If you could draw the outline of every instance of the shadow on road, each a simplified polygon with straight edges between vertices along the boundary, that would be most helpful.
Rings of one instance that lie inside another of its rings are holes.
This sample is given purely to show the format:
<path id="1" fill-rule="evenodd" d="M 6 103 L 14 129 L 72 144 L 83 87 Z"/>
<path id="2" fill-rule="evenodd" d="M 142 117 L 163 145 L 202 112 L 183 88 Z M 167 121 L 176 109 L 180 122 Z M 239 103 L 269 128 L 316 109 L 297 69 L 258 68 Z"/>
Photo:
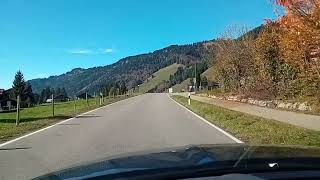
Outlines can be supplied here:
<path id="1" fill-rule="evenodd" d="M 57 125 L 64 126 L 68 126 L 81 125 L 78 123 L 69 123 L 67 124 L 59 124 Z"/>
<path id="2" fill-rule="evenodd" d="M 14 148 L 0 148 L 0 151 L 4 151 L 15 150 L 22 150 L 31 149 L 31 147 L 18 147 Z"/>
<path id="3" fill-rule="evenodd" d="M 93 118 L 100 117 L 102 116 L 92 115 L 82 115 L 80 116 L 75 117 L 78 118 Z"/>
<path id="4" fill-rule="evenodd" d="M 56 116 L 39 117 L 31 117 L 23 118 L 23 116 L 20 120 L 21 124 L 23 122 L 29 122 L 41 120 L 43 120 L 47 119 L 45 120 L 58 119 L 56 120 L 61 119 L 66 119 L 71 118 L 71 116 L 58 115 Z M 6 119 L 0 119 L 0 123 L 15 123 L 16 121 L 16 119 L 8 118 Z"/>

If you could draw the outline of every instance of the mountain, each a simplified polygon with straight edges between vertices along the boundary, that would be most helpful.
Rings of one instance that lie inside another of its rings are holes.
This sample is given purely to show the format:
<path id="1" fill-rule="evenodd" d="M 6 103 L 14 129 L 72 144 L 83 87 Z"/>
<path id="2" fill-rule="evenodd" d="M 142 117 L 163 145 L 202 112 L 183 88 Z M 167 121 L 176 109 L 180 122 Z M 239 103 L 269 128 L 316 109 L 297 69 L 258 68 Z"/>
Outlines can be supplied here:
<path id="1" fill-rule="evenodd" d="M 128 89 L 135 87 L 143 82 L 152 76 L 152 74 L 163 68 L 175 63 L 184 65 L 184 72 L 180 72 L 179 76 L 183 75 L 184 79 L 182 80 L 193 77 L 192 66 L 196 63 L 202 64 L 201 74 L 212 64 L 215 55 L 218 50 L 216 40 L 211 40 L 185 45 L 173 45 L 150 53 L 127 57 L 120 60 L 114 64 L 86 69 L 78 68 L 72 70 L 64 74 L 56 76 L 50 76 L 49 78 L 35 79 L 28 81 L 32 86 L 34 92 L 39 94 L 45 87 L 60 88 L 64 87 L 69 95 L 75 95 L 87 92 L 92 93 L 98 90 L 102 87 L 108 84 L 124 81 Z M 240 39 L 249 36 L 258 37 L 259 33 L 263 30 L 263 26 L 256 27 L 237 39 Z"/>
<path id="2" fill-rule="evenodd" d="M 208 60 L 210 55 L 215 52 L 214 46 L 208 44 L 214 43 L 214 40 L 208 41 L 185 45 L 173 45 L 150 53 L 127 57 L 120 60 L 114 64 L 86 69 L 78 68 L 72 70 L 64 74 L 56 76 L 51 76 L 48 78 L 35 79 L 28 81 L 32 86 L 34 92 L 39 93 L 46 87 L 56 88 L 60 87 L 60 88 L 64 87 L 69 95 L 74 95 L 86 92 L 92 93 L 108 83 L 113 83 L 123 81 L 125 82 L 129 89 L 136 86 L 140 82 L 142 82 L 151 76 L 155 72 L 163 68 L 176 63 L 188 66 Z"/>

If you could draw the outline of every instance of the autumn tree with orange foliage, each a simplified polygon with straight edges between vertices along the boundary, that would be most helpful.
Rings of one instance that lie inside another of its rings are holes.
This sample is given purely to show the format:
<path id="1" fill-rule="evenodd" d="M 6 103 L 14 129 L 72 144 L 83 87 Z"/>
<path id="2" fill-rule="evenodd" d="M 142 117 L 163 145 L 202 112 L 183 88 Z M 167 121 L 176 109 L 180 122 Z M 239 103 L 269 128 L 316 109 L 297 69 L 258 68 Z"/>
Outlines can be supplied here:
<path id="1" fill-rule="evenodd" d="M 302 73 L 309 74 L 311 69 L 315 71 L 311 73 L 320 77 L 319 68 L 319 64 L 314 60 L 318 60 L 319 56 L 319 52 L 320 28 L 320 0 L 277 0 L 276 4 L 280 5 L 285 8 L 285 16 L 279 18 L 279 23 L 282 29 L 282 38 L 283 52 L 287 60 L 291 60 L 292 63 L 297 65 L 300 69 Z"/>
<path id="2" fill-rule="evenodd" d="M 314 96 L 319 94 L 320 86 L 320 37 L 320 0 L 276 0 L 275 3 L 284 8 L 285 15 L 279 18 L 277 22 L 281 29 L 281 34 L 279 43 L 283 59 L 288 63 L 295 67 L 298 71 L 298 77 L 292 84 L 297 86 L 295 90 L 300 90 L 299 96 Z"/>
<path id="3" fill-rule="evenodd" d="M 243 36 L 241 39 L 233 40 L 237 37 L 244 35 L 247 31 L 246 27 L 239 26 L 230 26 L 220 38 L 217 42 L 218 52 L 216 55 L 214 62 L 214 75 L 219 83 L 221 87 L 224 92 L 234 92 L 245 91 L 249 85 L 252 78 L 250 78 L 254 70 L 253 65 L 253 53 L 254 39 L 250 36 Z"/>
<path id="4" fill-rule="evenodd" d="M 312 104 L 320 111 L 320 0 L 273 0 L 276 5 L 281 7 L 285 11 L 274 21 L 266 19 L 266 23 L 258 34 L 259 35 L 249 36 L 246 30 L 237 28 L 229 28 L 221 38 L 217 40 L 218 51 L 212 60 L 214 68 L 213 75 L 223 91 L 227 93 L 242 95 L 259 99 L 276 99 L 306 101 Z"/>

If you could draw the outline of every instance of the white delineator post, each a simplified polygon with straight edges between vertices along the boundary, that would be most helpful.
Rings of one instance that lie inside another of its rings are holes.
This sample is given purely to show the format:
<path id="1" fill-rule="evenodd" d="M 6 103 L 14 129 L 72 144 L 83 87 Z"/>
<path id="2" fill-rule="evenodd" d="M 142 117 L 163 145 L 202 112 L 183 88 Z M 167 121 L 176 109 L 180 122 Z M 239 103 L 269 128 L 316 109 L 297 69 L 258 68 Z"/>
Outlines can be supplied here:
<path id="1" fill-rule="evenodd" d="M 191 103 L 191 93 L 189 91 L 188 98 L 188 104 L 190 107 Z"/>

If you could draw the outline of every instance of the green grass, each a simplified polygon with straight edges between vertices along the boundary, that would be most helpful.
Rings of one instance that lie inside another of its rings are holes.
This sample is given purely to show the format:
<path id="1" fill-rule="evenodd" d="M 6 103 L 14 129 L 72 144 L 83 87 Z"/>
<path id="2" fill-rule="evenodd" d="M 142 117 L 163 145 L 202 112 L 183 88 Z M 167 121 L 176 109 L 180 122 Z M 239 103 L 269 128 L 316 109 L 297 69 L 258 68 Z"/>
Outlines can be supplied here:
<path id="1" fill-rule="evenodd" d="M 85 100 L 76 100 L 76 112 L 74 109 L 74 101 L 59 103 L 55 103 L 55 116 L 52 116 L 52 108 L 51 104 L 46 104 L 30 108 L 26 108 L 21 110 L 21 115 L 20 125 L 16 127 L 15 122 L 16 114 L 15 112 L 5 113 L 0 113 L 0 142 L 3 142 L 24 134 L 28 133 L 52 124 L 64 119 L 67 119 L 88 111 L 99 107 L 99 102 L 94 99 L 89 99 L 89 105 L 87 108 Z M 115 98 L 105 99 L 104 105 L 110 104 L 114 102 L 122 100 L 128 98 L 124 96 L 119 96 Z"/>
<path id="2" fill-rule="evenodd" d="M 173 96 L 173 99 L 185 106 L 197 114 L 203 117 L 212 123 L 232 134 L 236 137 L 247 143 L 256 145 L 263 144 L 290 145 L 320 146 L 320 132 L 306 129 L 284 123 L 273 120 L 258 117 L 226 109 L 209 104 L 193 100 L 190 106 L 187 103 L 187 98 L 179 96 Z"/>
<path id="3" fill-rule="evenodd" d="M 143 93 L 147 92 L 163 82 L 164 81 L 169 80 L 170 75 L 172 75 L 177 71 L 178 67 L 184 66 L 176 63 L 161 69 L 153 74 L 155 77 L 147 81 L 147 80 L 142 84 L 141 84 L 139 88 L 139 92 Z"/>
<path id="4" fill-rule="evenodd" d="M 174 85 L 172 88 L 173 88 L 173 92 L 181 92 L 183 90 L 186 92 L 188 92 L 188 87 L 191 85 L 190 78 L 188 78 L 179 84 Z"/>
<path id="5" fill-rule="evenodd" d="M 215 81 L 215 79 L 213 75 L 214 75 L 214 67 L 212 67 L 206 70 L 206 71 L 202 73 L 202 76 L 206 76 L 209 81 Z"/>

